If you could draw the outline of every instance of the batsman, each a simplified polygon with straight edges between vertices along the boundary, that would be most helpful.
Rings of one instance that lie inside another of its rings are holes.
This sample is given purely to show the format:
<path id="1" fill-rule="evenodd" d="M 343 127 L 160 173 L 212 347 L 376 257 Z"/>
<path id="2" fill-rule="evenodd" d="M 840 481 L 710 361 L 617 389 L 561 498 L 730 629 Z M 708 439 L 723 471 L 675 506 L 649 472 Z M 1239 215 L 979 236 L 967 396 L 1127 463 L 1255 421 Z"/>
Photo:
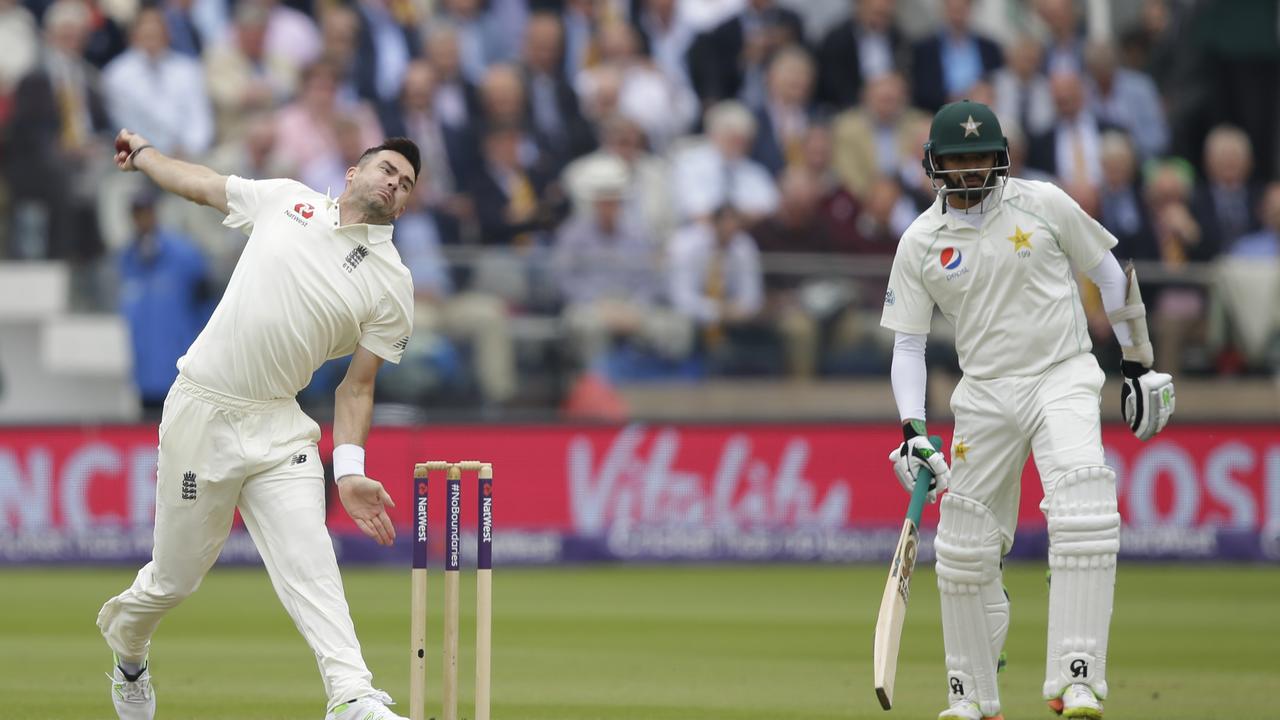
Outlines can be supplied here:
<path id="1" fill-rule="evenodd" d="M 1032 453 L 1041 479 L 1049 535 L 1050 599 L 1043 699 L 1062 717 L 1100 720 L 1107 695 L 1106 662 L 1120 528 L 1114 471 L 1105 465 L 1100 428 L 1100 395 L 1105 377 L 1094 357 L 1074 272 L 1083 271 L 1097 287 L 1123 353 L 1121 399 L 1124 420 L 1139 439 L 1149 440 L 1165 426 L 1176 407 L 1172 377 L 1154 370 L 1146 316 L 1134 269 L 1123 269 L 1111 251 L 1118 241 L 1055 184 L 1010 178 L 1008 145 L 995 114 L 986 105 L 965 100 L 942 106 L 933 119 L 922 162 L 938 196 L 904 233 L 896 250 L 880 323 L 895 332 L 891 380 L 905 441 L 889 455 L 898 479 L 910 491 L 917 470 L 926 465 L 935 477 L 931 501 L 943 492 L 935 546 L 945 651 L 947 704 L 939 720 L 996 720 L 1002 715 L 996 674 L 1010 620 L 1009 599 L 1002 586 L 1002 560 L 1014 540 L 1023 467 Z M 950 450 L 953 467 L 929 444 L 925 427 L 926 344 L 935 305 L 955 329 L 955 344 L 963 376 L 950 399 L 956 428 Z"/>

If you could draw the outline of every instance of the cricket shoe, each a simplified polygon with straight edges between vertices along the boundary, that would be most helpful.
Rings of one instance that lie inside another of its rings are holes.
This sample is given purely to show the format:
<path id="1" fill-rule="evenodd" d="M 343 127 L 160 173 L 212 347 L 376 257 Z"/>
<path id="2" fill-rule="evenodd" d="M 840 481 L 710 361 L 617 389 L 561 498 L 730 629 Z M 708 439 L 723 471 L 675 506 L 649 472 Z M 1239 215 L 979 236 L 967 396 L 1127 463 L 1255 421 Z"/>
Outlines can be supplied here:
<path id="1" fill-rule="evenodd" d="M 1065 718 L 1070 718 L 1078 720 L 1103 720 L 1103 708 L 1101 703 L 1088 685 L 1082 684 L 1072 684 L 1064 691 L 1063 695 L 1048 702 L 1050 709 Z"/>
<path id="2" fill-rule="evenodd" d="M 959 700 L 953 704 L 946 710 L 939 714 L 938 720 L 1003 720 L 1003 715 L 989 716 L 983 715 L 977 703 L 971 700 Z"/>
<path id="3" fill-rule="evenodd" d="M 409 720 L 396 714 L 386 706 L 392 702 L 391 697 L 384 692 L 378 691 L 373 695 L 367 696 L 342 703 L 330 709 L 326 715 L 324 720 Z"/>
<path id="4" fill-rule="evenodd" d="M 107 676 L 112 682 L 111 694 L 115 709 L 120 720 L 153 720 L 155 716 L 156 697 L 150 681 L 149 668 L 145 661 L 139 674 L 132 677 L 126 674 L 119 666 L 117 658 L 112 674 Z"/>

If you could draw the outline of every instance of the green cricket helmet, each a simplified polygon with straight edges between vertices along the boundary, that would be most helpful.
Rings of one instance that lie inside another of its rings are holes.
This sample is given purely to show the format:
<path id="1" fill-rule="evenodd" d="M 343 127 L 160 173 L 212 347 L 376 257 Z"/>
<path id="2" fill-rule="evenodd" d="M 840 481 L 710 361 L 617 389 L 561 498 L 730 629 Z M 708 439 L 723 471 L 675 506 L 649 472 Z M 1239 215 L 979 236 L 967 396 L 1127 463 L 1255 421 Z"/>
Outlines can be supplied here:
<path id="1" fill-rule="evenodd" d="M 928 140 L 924 145 L 923 167 L 930 178 L 934 179 L 940 173 L 936 159 L 947 155 L 995 152 L 996 160 L 993 170 L 995 176 L 1007 176 L 1010 164 L 1008 144 L 996 115 L 987 105 L 969 100 L 961 100 L 943 106 L 935 115 L 932 122 Z"/>

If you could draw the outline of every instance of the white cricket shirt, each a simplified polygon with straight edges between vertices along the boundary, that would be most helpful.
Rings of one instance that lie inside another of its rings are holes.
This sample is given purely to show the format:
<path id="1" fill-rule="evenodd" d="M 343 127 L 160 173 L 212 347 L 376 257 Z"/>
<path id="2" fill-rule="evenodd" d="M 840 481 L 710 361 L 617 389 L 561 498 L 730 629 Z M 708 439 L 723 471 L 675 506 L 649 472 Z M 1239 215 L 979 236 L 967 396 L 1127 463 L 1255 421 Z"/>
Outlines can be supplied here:
<path id="1" fill-rule="evenodd" d="M 881 326 L 904 333 L 927 334 L 935 304 L 956 329 L 956 347 L 961 368 L 967 376 L 984 379 L 1038 374 L 1066 359 L 1092 349 L 1073 269 L 1092 270 L 1118 241 L 1086 213 L 1068 195 L 1054 184 L 1009 178 L 1000 201 L 988 211 L 978 229 L 957 218 L 955 207 L 942 212 L 941 197 L 912 223 L 899 242 L 885 296 Z"/>
<path id="2" fill-rule="evenodd" d="M 177 364 L 181 373 L 197 384 L 232 396 L 256 400 L 291 398 L 307 385 L 315 369 L 327 360 L 352 354 L 357 343 L 388 361 L 399 362 L 412 329 L 413 291 L 411 277 L 392 242 L 392 226 L 361 224 L 339 226 L 338 202 L 295 181 L 282 179 L 251 181 L 231 175 L 226 184 L 229 212 L 223 224 L 250 235 L 223 297 L 205 328 Z"/>

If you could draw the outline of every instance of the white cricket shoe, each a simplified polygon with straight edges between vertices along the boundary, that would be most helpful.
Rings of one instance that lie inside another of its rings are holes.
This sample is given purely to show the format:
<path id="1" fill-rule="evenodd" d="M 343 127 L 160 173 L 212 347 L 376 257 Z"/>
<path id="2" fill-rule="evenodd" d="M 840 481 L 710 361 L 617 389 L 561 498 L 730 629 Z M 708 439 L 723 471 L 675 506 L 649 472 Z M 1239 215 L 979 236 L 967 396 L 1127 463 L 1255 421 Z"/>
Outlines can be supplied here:
<path id="1" fill-rule="evenodd" d="M 939 714 L 939 720 L 1003 720 L 1003 715 L 991 716 L 984 716 L 979 708 L 978 704 L 971 700 L 961 700 L 956 702 L 950 707 Z"/>
<path id="2" fill-rule="evenodd" d="M 153 720 L 155 716 L 156 696 L 150 680 L 149 667 L 144 663 L 141 673 L 133 680 L 129 680 L 117 664 L 108 678 L 112 681 L 111 695 L 115 709 L 120 720 Z"/>
<path id="3" fill-rule="evenodd" d="M 330 709 L 326 715 L 324 720 L 409 720 L 396 714 L 386 706 L 392 702 L 391 697 L 384 692 L 378 691 L 373 695 L 367 696 L 342 703 Z"/>
<path id="4" fill-rule="evenodd" d="M 1103 708 L 1101 703 L 1088 685 L 1082 684 L 1071 684 L 1064 692 L 1060 698 L 1049 701 L 1049 705 L 1052 710 L 1066 718 L 1071 718 L 1075 720 L 1103 720 Z"/>

